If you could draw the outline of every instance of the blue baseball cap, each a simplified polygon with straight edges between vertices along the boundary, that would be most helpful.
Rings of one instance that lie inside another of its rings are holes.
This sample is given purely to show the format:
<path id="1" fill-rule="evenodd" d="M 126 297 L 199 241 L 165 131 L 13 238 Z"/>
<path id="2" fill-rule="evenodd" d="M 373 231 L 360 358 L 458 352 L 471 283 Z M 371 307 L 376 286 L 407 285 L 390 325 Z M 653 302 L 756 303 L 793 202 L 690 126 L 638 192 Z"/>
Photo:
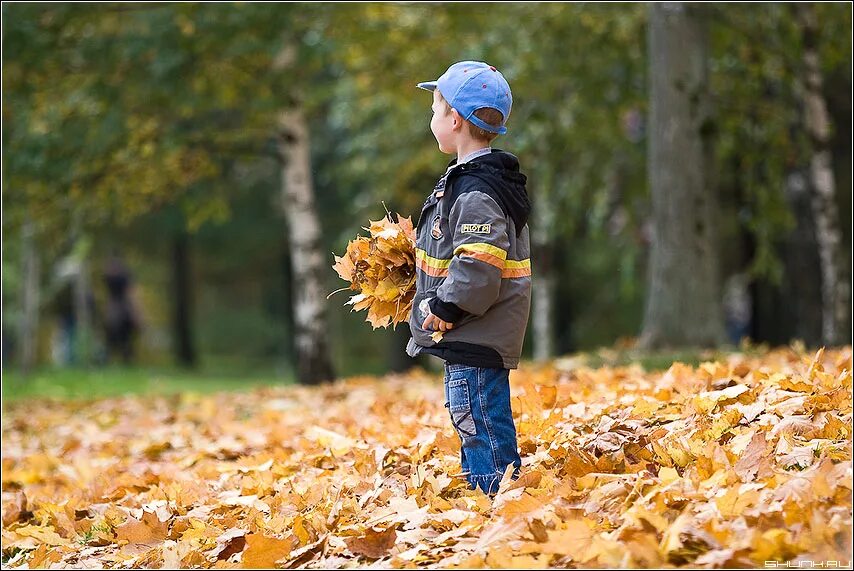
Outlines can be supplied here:
<path id="1" fill-rule="evenodd" d="M 493 66 L 477 61 L 462 61 L 452 65 L 435 81 L 418 83 L 417 87 L 431 91 L 437 89 L 452 108 L 456 109 L 464 119 L 487 131 L 504 135 L 508 129 L 504 126 L 510 114 L 512 103 L 512 96 L 509 84 L 501 73 Z M 498 127 L 491 126 L 474 115 L 475 110 L 485 107 L 496 109 L 503 115 L 502 124 Z"/>

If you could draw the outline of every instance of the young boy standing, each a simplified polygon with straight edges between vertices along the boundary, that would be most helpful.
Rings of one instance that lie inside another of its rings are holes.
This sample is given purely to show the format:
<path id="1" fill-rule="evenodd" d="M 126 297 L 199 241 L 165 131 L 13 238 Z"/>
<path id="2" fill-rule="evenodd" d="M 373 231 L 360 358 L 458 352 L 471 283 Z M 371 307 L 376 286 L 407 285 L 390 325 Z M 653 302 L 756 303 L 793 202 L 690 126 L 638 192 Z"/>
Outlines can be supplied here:
<path id="1" fill-rule="evenodd" d="M 461 466 L 471 487 L 493 496 L 508 465 L 513 464 L 516 479 L 521 463 L 510 405 L 509 370 L 517 368 L 529 314 L 531 294 L 531 274 L 528 220 L 530 205 L 525 186 L 527 177 L 520 172 L 518 159 L 512 154 L 490 146 L 494 138 L 507 132 L 505 125 L 511 109 L 512 97 L 509 85 L 498 69 L 483 62 L 464 61 L 453 64 L 437 81 L 418 83 L 419 88 L 433 91 L 431 130 L 442 153 L 457 155 L 424 204 L 417 225 L 416 263 L 418 281 L 409 324 L 412 335 L 406 352 L 413 357 L 422 352 L 435 355 L 445 360 L 445 403 L 461 442 Z"/>

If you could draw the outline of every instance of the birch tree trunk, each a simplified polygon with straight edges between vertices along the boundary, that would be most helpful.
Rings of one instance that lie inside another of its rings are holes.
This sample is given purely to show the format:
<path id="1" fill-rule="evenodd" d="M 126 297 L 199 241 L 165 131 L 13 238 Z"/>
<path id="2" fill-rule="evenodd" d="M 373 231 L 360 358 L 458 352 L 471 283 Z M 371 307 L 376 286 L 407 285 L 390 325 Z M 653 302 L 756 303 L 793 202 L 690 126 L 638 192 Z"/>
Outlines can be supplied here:
<path id="1" fill-rule="evenodd" d="M 321 274 L 324 267 L 324 258 L 320 244 L 321 231 L 314 201 L 314 192 L 311 171 L 309 136 L 307 125 L 301 109 L 293 108 L 281 113 L 279 121 L 278 151 L 282 166 L 282 197 L 289 235 L 289 243 L 293 275 L 293 298 L 294 330 L 298 382 L 306 384 L 314 384 L 334 379 L 334 375 L 327 343 L 328 327 L 325 311 L 325 297 Z"/>
<path id="2" fill-rule="evenodd" d="M 22 269 L 22 289 L 21 293 L 22 311 L 19 333 L 21 351 L 20 366 L 24 375 L 30 372 L 35 364 L 37 353 L 37 337 L 39 314 L 40 295 L 39 280 L 40 280 L 38 255 L 35 244 L 35 229 L 32 221 L 28 216 L 23 223 L 22 230 L 22 249 L 21 253 Z"/>
<path id="3" fill-rule="evenodd" d="M 648 167 L 652 206 L 653 228 L 644 319 L 639 345 L 645 349 L 717 346 L 725 342 L 715 219 L 718 207 L 715 194 L 709 185 L 705 165 L 708 157 L 706 136 L 710 122 L 707 92 L 707 66 L 706 33 L 695 7 L 679 3 L 654 3 L 649 8 L 650 101 Z"/>
<path id="4" fill-rule="evenodd" d="M 803 43 L 803 97 L 805 126 L 813 147 L 809 166 L 812 197 L 811 203 L 821 268 L 822 290 L 822 340 L 827 345 L 841 344 L 850 338 L 850 329 L 848 305 L 850 286 L 844 260 L 838 216 L 835 205 L 835 187 L 829 142 L 830 136 L 830 125 L 826 102 L 822 93 L 822 78 L 817 47 L 818 29 L 814 5 L 807 3 L 798 3 L 794 5 Z"/>

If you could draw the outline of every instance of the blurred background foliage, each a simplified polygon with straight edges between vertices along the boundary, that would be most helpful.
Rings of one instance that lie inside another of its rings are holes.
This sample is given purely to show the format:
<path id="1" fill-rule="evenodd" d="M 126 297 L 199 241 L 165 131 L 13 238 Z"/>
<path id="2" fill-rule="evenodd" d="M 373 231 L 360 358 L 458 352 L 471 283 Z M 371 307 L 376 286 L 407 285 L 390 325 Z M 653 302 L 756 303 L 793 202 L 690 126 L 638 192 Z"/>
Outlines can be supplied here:
<path id="1" fill-rule="evenodd" d="M 646 126 L 648 104 L 647 9 L 645 5 L 526 3 L 489 4 L 259 4 L 255 3 L 3 4 L 3 367 L 21 360 L 28 258 L 37 260 L 38 314 L 34 362 L 40 365 L 102 362 L 106 355 L 98 323 L 106 302 L 102 269 L 111 253 L 120 256 L 131 274 L 141 326 L 134 362 L 165 367 L 177 362 L 209 370 L 262 371 L 285 379 L 294 376 L 293 272 L 282 204 L 282 169 L 276 147 L 278 113 L 297 104 L 305 111 L 310 133 L 312 176 L 325 263 L 324 294 L 343 286 L 329 265 L 368 221 L 383 216 L 382 200 L 393 211 L 414 217 L 450 158 L 439 153 L 429 129 L 431 99 L 414 84 L 438 77 L 454 60 L 485 60 L 497 66 L 510 81 L 515 99 L 507 133 L 492 144 L 519 156 L 536 212 L 531 232 L 548 235 L 554 283 L 554 353 L 560 354 L 627 342 L 640 332 L 650 237 Z M 798 224 L 805 207 L 787 195 L 787 178 L 806 167 L 809 155 L 799 83 L 803 48 L 793 11 L 785 4 L 707 4 L 710 97 L 713 106 L 714 184 L 720 200 L 722 279 L 745 275 L 752 300 L 750 338 L 775 344 L 801 338 L 809 344 L 820 343 L 820 321 L 807 319 L 821 303 L 815 244 Z M 816 4 L 823 89 L 833 127 L 831 144 L 843 244 L 851 257 L 851 9 L 845 4 Z M 337 374 L 378 373 L 412 364 L 403 352 L 407 329 L 370 331 L 361 314 L 350 314 L 343 293 L 328 300 L 328 340 Z M 83 276 L 75 295 L 90 299 L 91 317 L 79 328 L 70 355 L 60 352 L 58 299 L 69 275 Z M 802 314 L 783 311 L 796 299 Z M 533 354 L 529 332 L 524 356 Z"/>

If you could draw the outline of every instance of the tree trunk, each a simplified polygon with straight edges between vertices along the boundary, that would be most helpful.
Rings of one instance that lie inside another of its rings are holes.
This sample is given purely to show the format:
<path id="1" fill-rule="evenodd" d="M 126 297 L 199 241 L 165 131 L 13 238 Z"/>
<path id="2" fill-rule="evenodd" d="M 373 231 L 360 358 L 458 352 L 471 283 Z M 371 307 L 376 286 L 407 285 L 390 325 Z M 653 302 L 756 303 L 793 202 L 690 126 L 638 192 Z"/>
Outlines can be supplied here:
<path id="1" fill-rule="evenodd" d="M 297 378 L 300 383 L 313 384 L 334 379 L 334 375 L 327 343 L 328 327 L 325 312 L 325 297 L 321 273 L 324 267 L 324 258 L 320 243 L 320 227 L 314 201 L 314 192 L 310 164 L 310 150 L 307 124 L 300 108 L 295 108 L 281 113 L 279 124 L 278 150 L 282 166 L 282 198 L 287 221 L 293 276 L 293 293 L 294 337 L 297 360 Z"/>
<path id="2" fill-rule="evenodd" d="M 78 362 L 86 369 L 92 364 L 93 340 L 92 314 L 90 302 L 91 288 L 89 277 L 87 259 L 89 255 L 85 252 L 80 252 L 80 256 L 76 263 L 77 270 L 73 277 L 73 300 L 75 320 L 77 331 L 76 338 L 79 346 L 75 348 L 78 352 Z"/>
<path id="3" fill-rule="evenodd" d="M 793 169 L 786 177 L 785 192 L 786 200 L 795 220 L 795 225 L 784 239 L 781 254 L 784 266 L 784 283 L 780 289 L 784 299 L 781 307 L 776 311 L 790 317 L 786 321 L 787 342 L 793 338 L 803 340 L 808 347 L 815 347 L 821 344 L 822 336 L 822 306 L 821 281 L 815 278 L 821 274 L 821 265 L 815 254 L 818 249 L 815 237 L 815 219 L 810 212 L 810 204 L 813 194 L 810 188 L 809 173 L 804 169 Z"/>
<path id="4" fill-rule="evenodd" d="M 554 240 L 554 210 L 549 208 L 551 191 L 553 183 L 553 173 L 544 171 L 540 176 L 541 184 L 537 190 L 537 198 L 534 202 L 531 232 L 533 266 L 532 287 L 532 310 L 531 315 L 533 358 L 538 361 L 546 360 L 554 356 L 555 324 L 555 295 L 554 256 L 553 246 Z"/>
<path id="5" fill-rule="evenodd" d="M 403 372 L 413 368 L 413 360 L 406 352 L 406 347 L 411 334 L 407 323 L 403 323 L 394 328 L 388 337 L 388 341 L 386 346 L 388 370 L 391 372 Z"/>
<path id="6" fill-rule="evenodd" d="M 706 34 L 696 7 L 677 3 L 651 4 L 649 22 L 650 100 L 648 166 L 652 205 L 653 229 L 644 321 L 639 346 L 649 349 L 682 347 L 717 346 L 725 342 L 720 290 L 715 223 L 718 206 L 715 193 L 708 183 L 705 165 L 708 158 L 707 139 L 711 124 L 708 108 Z"/>
<path id="7" fill-rule="evenodd" d="M 172 253 L 173 283 L 173 348 L 176 360 L 179 365 L 189 368 L 196 366 L 196 354 L 192 334 L 192 284 L 189 249 L 189 238 L 186 230 L 182 229 L 174 236 Z"/>
<path id="8" fill-rule="evenodd" d="M 22 227 L 22 250 L 21 254 L 22 270 L 22 315 L 20 323 L 20 363 L 22 374 L 26 375 L 30 372 L 35 364 L 37 355 L 37 337 L 40 299 L 39 274 L 39 260 L 35 245 L 35 230 L 33 222 L 27 216 Z"/>
<path id="9" fill-rule="evenodd" d="M 546 360 L 554 357 L 554 313 L 555 280 L 553 269 L 553 250 L 550 242 L 545 242 L 536 245 L 535 265 L 537 273 L 536 278 L 532 280 L 533 309 L 532 313 L 533 345 L 533 359 L 539 361 Z"/>
<path id="10" fill-rule="evenodd" d="M 811 202 L 821 267 L 822 291 L 822 340 L 827 345 L 841 344 L 850 338 L 847 305 L 850 285 L 843 255 L 838 217 L 835 205 L 835 185 L 829 144 L 830 128 L 827 106 L 822 91 L 822 78 L 817 47 L 818 30 L 814 6 L 808 3 L 799 3 L 794 5 L 803 43 L 803 97 L 805 126 L 813 147 L 809 165 L 812 195 Z"/>
<path id="11" fill-rule="evenodd" d="M 293 269 L 290 252 L 290 247 L 286 236 L 284 236 L 280 256 L 282 275 L 282 283 L 283 307 L 284 311 L 283 318 L 285 325 L 286 336 L 289 340 L 294 337 L 295 325 L 294 309 L 296 305 L 293 291 L 294 287 Z M 289 342 L 282 352 L 282 356 L 287 362 L 293 364 L 296 360 L 295 345 Z M 281 204 L 280 200 L 277 204 Z"/>

